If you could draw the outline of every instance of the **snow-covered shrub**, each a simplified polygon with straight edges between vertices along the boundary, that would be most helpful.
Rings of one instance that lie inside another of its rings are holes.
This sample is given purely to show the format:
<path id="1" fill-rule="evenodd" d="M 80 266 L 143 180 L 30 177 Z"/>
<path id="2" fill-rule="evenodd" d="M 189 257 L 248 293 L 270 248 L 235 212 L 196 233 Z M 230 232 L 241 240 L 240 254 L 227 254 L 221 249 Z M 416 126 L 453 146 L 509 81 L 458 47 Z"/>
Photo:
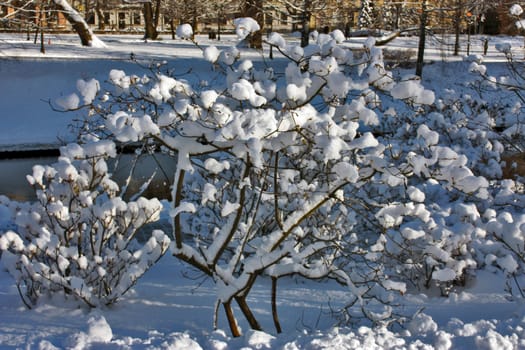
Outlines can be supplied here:
<path id="1" fill-rule="evenodd" d="M 374 248 L 374 252 L 383 252 L 384 265 L 390 266 L 392 274 L 402 276 L 404 281 L 408 282 L 411 288 L 422 290 L 436 286 L 440 288 L 442 295 L 447 295 L 455 285 L 464 285 L 468 275 L 477 265 L 470 248 L 472 242 L 476 237 L 478 225 L 480 221 L 476 206 L 472 204 L 466 205 L 461 201 L 448 203 L 449 198 L 435 198 L 421 202 L 407 202 L 395 204 L 385 207 L 376 215 L 385 228 L 385 232 L 378 240 Z M 435 200 L 433 205 L 425 204 Z"/>
<path id="2" fill-rule="evenodd" d="M 478 206 L 491 197 L 488 191 L 489 181 L 477 171 L 475 165 L 483 149 L 479 144 L 489 142 L 476 133 L 468 133 L 469 128 L 461 127 L 445 111 L 405 115 L 400 108 L 390 109 L 380 117 L 380 125 L 374 133 L 381 133 L 381 142 L 388 146 L 383 155 L 375 160 L 375 167 L 387 165 L 386 170 L 378 170 L 382 177 L 376 182 L 369 181 L 367 197 L 374 198 L 373 203 L 378 207 L 371 218 L 379 227 L 381 234 L 377 239 L 370 255 L 387 266 L 388 275 L 400 277 L 412 287 L 420 290 L 438 285 L 445 296 L 454 284 L 463 284 L 468 273 L 477 266 L 469 245 L 477 236 L 481 224 Z M 500 175 L 502 169 L 494 159 L 493 170 L 485 166 L 483 175 L 493 172 Z M 448 135 L 464 135 L 452 146 Z"/>
<path id="3" fill-rule="evenodd" d="M 108 173 L 108 166 L 105 159 L 117 155 L 114 142 L 103 140 L 80 145 L 70 144 L 61 148 L 61 155 L 55 164 L 48 166 L 34 165 L 32 174 L 26 177 L 36 193 L 37 201 L 22 203 L 4 201 L 3 206 L 12 210 L 14 227 L 0 236 L 0 250 L 3 263 L 16 280 L 22 299 L 27 306 L 34 304 L 40 296 L 58 293 L 74 296 L 92 307 L 114 303 L 167 251 L 170 241 L 162 231 L 156 230 L 145 243 L 138 243 L 135 236 L 144 225 L 158 220 L 163 205 L 156 199 L 139 198 L 126 203 L 118 194 L 119 189 Z"/>
<path id="4" fill-rule="evenodd" d="M 499 269 L 508 276 L 507 291 L 514 296 L 525 297 L 524 280 L 525 232 L 521 229 L 523 207 L 525 202 L 523 176 L 513 164 L 505 164 L 505 160 L 520 158 L 525 148 L 523 103 L 525 84 L 522 73 L 523 63 L 515 59 L 511 44 L 499 44 L 495 47 L 508 60 L 507 71 L 493 71 L 484 65 L 480 57 L 468 57 L 464 62 L 472 73 L 472 78 L 464 84 L 472 88 L 472 93 L 459 96 L 452 89 L 436 104 L 443 116 L 440 122 L 447 130 L 447 135 L 454 143 L 455 149 L 460 149 L 466 157 L 466 165 L 476 173 L 485 177 L 489 182 L 486 201 L 475 202 L 479 213 L 475 221 L 469 220 L 473 227 L 467 231 L 474 232 L 467 250 L 472 252 L 470 256 L 475 260 L 478 267 L 493 270 Z"/>
<path id="5" fill-rule="evenodd" d="M 431 111 L 407 112 L 398 104 L 379 97 L 383 113 L 377 112 L 379 123 L 370 129 L 389 150 L 381 158 L 381 163 L 390 162 L 390 170 L 384 181 L 391 183 L 383 189 L 369 192 L 369 196 L 374 198 L 373 204 L 381 208 L 370 221 L 377 220 L 383 232 L 376 240 L 369 255 L 384 265 L 386 275 L 399 276 L 411 286 L 419 290 L 438 285 L 444 295 L 457 285 L 463 285 L 469 276 L 475 276 L 475 269 L 487 266 L 485 257 L 494 249 L 499 253 L 494 258 L 503 259 L 512 252 L 506 251 L 503 245 L 493 243 L 499 239 L 487 230 L 487 223 L 493 216 L 485 214 L 492 211 L 497 214 L 514 215 L 523 209 L 523 186 L 516 182 L 502 179 L 504 153 L 520 148 L 519 135 L 511 131 L 519 130 L 523 116 L 516 98 L 508 98 L 504 91 L 508 86 L 493 83 L 504 78 L 468 79 L 461 88 L 462 93 L 449 89 L 439 95 Z M 475 63 L 477 68 L 476 74 L 487 71 L 477 58 L 470 58 L 464 62 L 458 63 L 465 66 L 465 71 Z M 506 98 L 488 100 L 484 99 L 488 90 Z M 397 192 L 393 191 L 396 178 L 399 183 Z M 516 97 L 515 85 L 512 94 Z"/>
<path id="6" fill-rule="evenodd" d="M 487 244 L 483 247 L 486 253 L 485 262 L 488 266 L 496 266 L 503 270 L 508 276 L 513 278 L 515 283 L 509 283 L 509 289 L 514 285 L 514 290 L 509 290 L 513 294 L 523 297 L 525 296 L 525 286 L 521 285 L 524 282 L 522 277 L 521 282 L 515 276 L 523 275 L 525 267 L 525 216 L 519 213 L 504 212 L 490 220 L 487 225 L 487 232 L 493 240 L 491 245 Z"/>
<path id="7" fill-rule="evenodd" d="M 480 115 L 481 119 L 476 117 L 473 122 L 477 122 L 483 119 L 491 121 L 490 127 L 497 131 L 498 135 L 490 137 L 496 139 L 505 146 L 505 151 L 509 153 L 517 153 L 525 151 L 525 115 L 523 107 L 523 101 L 525 101 L 525 77 L 523 74 L 524 63 L 516 58 L 511 44 L 501 44 L 496 45 L 496 49 L 506 58 L 508 70 L 498 75 L 493 75 L 490 69 L 479 60 L 473 60 L 470 64 L 469 69 L 477 79 L 473 79 L 468 83 L 474 87 L 480 98 L 471 98 L 472 101 L 477 102 L 477 109 L 481 108 L 487 113 Z M 484 92 L 490 91 L 494 97 L 500 95 L 500 98 L 488 98 L 484 99 Z"/>
<path id="8" fill-rule="evenodd" d="M 246 300 L 256 281 L 263 279 L 277 285 L 279 278 L 294 275 L 310 279 L 334 278 L 349 287 L 347 306 L 340 314 L 347 322 L 361 316 L 378 323 L 393 318 L 392 292 L 407 293 L 406 282 L 420 287 L 438 284 L 446 294 L 452 283 L 461 282 L 476 263 L 469 248 L 480 224 L 477 205 L 489 199 L 488 181 L 470 168 L 469 159 L 444 136 L 450 128 L 446 113 L 437 113 L 433 105 L 435 97 L 414 75 L 396 79 L 385 67 L 381 52 L 370 38 L 358 55 L 337 41 L 334 35 L 317 35 L 315 44 L 305 49 L 273 32 L 267 42 L 282 54 L 270 67 L 241 57 L 238 48 L 203 47 L 204 60 L 213 64 L 206 81 L 190 82 L 162 72 L 138 77 L 114 69 L 98 100 L 90 104 L 92 114 L 82 128 L 91 138 L 94 133 L 123 144 L 141 142 L 173 156 L 177 163 L 173 181 L 171 217 L 173 221 L 173 254 L 214 280 L 218 287 L 217 303 L 223 306 L 233 334 L 240 335 L 231 303 L 236 302 L 252 329 L 261 328 Z M 280 330 L 278 318 L 273 312 L 275 325 Z M 274 293 L 271 306 L 277 307 Z"/>
<path id="9" fill-rule="evenodd" d="M 483 240 L 478 240 L 475 245 L 479 265 L 490 271 L 502 270 L 508 279 L 504 290 L 513 298 L 525 298 L 525 217 L 523 213 L 523 207 L 525 203 L 525 197 L 522 184 L 513 180 L 505 180 L 495 186 L 494 207 L 487 209 L 483 216 L 486 222 Z"/>

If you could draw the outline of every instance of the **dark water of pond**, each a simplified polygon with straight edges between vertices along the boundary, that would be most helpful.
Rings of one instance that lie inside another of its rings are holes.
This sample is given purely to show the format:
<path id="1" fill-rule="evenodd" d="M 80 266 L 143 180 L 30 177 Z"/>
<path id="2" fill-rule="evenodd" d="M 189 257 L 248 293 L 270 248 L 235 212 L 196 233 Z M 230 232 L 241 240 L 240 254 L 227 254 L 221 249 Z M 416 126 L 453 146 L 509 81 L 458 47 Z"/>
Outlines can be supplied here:
<path id="1" fill-rule="evenodd" d="M 143 195 L 149 198 L 156 197 L 160 199 L 169 199 L 172 179 L 175 170 L 176 162 L 172 158 L 162 154 L 155 154 L 154 156 L 148 155 L 140 158 L 135 168 L 133 179 L 130 183 L 127 193 L 131 195 L 137 191 L 144 182 L 155 172 L 155 176 Z M 0 195 L 5 195 L 14 200 L 21 201 L 29 201 L 35 199 L 35 195 L 33 190 L 26 180 L 26 176 L 32 174 L 32 167 L 37 164 L 44 165 L 49 165 L 57 161 L 57 157 L 41 157 L 37 158 L 5 159 L 0 160 Z M 109 163 L 110 172 L 113 174 L 113 179 L 122 186 L 130 171 L 133 158 L 133 155 L 122 155 L 117 165 Z"/>

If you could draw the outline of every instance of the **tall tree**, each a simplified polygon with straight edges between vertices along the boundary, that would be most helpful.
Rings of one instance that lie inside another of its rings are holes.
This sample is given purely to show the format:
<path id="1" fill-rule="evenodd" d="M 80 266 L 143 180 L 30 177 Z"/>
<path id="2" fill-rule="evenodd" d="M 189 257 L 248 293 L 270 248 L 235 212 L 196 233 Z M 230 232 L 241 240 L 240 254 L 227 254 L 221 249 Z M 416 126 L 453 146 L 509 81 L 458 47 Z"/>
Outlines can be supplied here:
<path id="1" fill-rule="evenodd" d="M 345 36 L 349 36 L 351 29 L 355 24 L 354 20 L 354 16 L 359 10 L 359 6 L 355 2 L 345 1 L 335 1 L 333 9 L 333 15 L 336 22 L 335 22 L 338 28 L 344 30 Z"/>
<path id="2" fill-rule="evenodd" d="M 392 30 L 399 30 L 406 26 L 413 26 L 414 22 L 413 8 L 408 5 L 406 1 L 398 1 L 393 0 L 389 1 L 385 1 L 379 9 L 379 11 L 381 14 L 381 25 L 383 29 Z"/>
<path id="3" fill-rule="evenodd" d="M 209 4 L 212 15 L 210 16 L 211 18 L 215 17 L 217 26 L 217 39 L 220 40 L 221 38 L 221 34 L 222 30 L 223 22 L 227 13 L 231 13 L 234 12 L 234 8 L 238 5 L 237 1 L 233 0 L 215 0 Z"/>
<path id="4" fill-rule="evenodd" d="M 147 39 L 153 39 L 153 40 L 157 39 L 158 35 L 157 29 L 155 25 L 154 16 L 153 6 L 151 2 L 149 1 L 144 3 L 144 10 L 143 10 L 145 26 L 145 31 L 144 38 Z"/>
<path id="5" fill-rule="evenodd" d="M 179 12 L 177 6 L 179 2 L 178 0 L 166 0 L 163 5 L 165 19 L 169 23 L 172 39 L 175 39 L 175 29 L 176 21 L 178 18 L 178 14 Z"/>
<path id="6" fill-rule="evenodd" d="M 171 28 L 173 38 L 174 36 L 174 28 L 176 21 L 178 24 L 187 23 L 192 25 L 194 32 L 198 32 L 199 21 L 207 14 L 209 18 L 213 12 L 215 14 L 214 5 L 226 1 L 213 1 L 211 2 L 203 0 L 195 0 L 191 1 L 181 0 L 165 0 L 162 4 L 162 9 L 164 17 L 169 21 Z"/>
<path id="7" fill-rule="evenodd" d="M 459 55 L 461 47 L 461 35 L 466 29 L 468 32 L 481 33 L 483 29 L 483 25 L 485 21 L 486 15 L 497 2 L 489 2 L 485 0 L 439 0 L 426 3 L 426 7 L 427 27 L 434 29 L 438 28 L 442 33 L 454 33 L 453 55 Z M 420 9 L 419 14 L 419 19 L 423 17 Z M 470 44 L 467 42 L 467 51 Z"/>

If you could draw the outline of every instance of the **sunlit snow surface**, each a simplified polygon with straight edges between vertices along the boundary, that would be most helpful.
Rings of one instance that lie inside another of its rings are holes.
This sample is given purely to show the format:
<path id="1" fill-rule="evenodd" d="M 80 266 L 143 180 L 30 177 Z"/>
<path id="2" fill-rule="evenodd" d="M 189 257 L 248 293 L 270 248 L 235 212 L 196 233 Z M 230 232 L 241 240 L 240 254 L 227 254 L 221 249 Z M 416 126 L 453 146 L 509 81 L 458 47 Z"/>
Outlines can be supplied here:
<path id="1" fill-rule="evenodd" d="M 487 272 L 480 273 L 478 283 L 466 292 L 451 295 L 448 299 L 421 295 L 406 295 L 407 308 L 411 311 L 423 310 L 406 327 L 393 332 L 383 329 L 371 329 L 367 327 L 334 328 L 331 310 L 340 306 L 346 292 L 343 288 L 333 283 L 306 283 L 297 279 L 282 280 L 279 285 L 278 305 L 284 333 L 276 336 L 272 323 L 269 285 L 257 285 L 248 301 L 258 315 L 266 332 L 248 331 L 248 324 L 240 323 L 246 334 L 236 340 L 228 335 L 226 320 L 219 314 L 220 330 L 212 331 L 212 314 L 214 306 L 215 291 L 212 283 L 204 282 L 201 277 L 186 269 L 169 254 L 143 278 L 133 291 L 114 307 L 92 311 L 77 308 L 74 303 L 69 305 L 62 300 L 45 300 L 33 310 L 24 309 L 11 278 L 6 272 L 0 272 L 0 349 L 7 349 L 28 346 L 32 349 L 76 348 L 145 349 L 165 348 L 169 344 L 175 349 L 238 349 L 246 346 L 252 349 L 310 348 L 319 349 L 386 349 L 390 348 L 437 349 L 448 349 L 447 344 L 453 345 L 454 349 L 516 349 L 524 347 L 523 310 L 504 298 L 499 288 L 504 282 L 502 278 Z"/>
<path id="2" fill-rule="evenodd" d="M 274 330 L 271 315 L 269 284 L 257 284 L 247 301 L 259 317 L 265 332 L 249 331 L 248 324 L 240 323 L 244 333 L 239 339 L 230 338 L 224 317 L 219 311 L 218 330 L 213 331 L 213 312 L 216 293 L 214 285 L 180 263 L 168 254 L 115 306 L 92 311 L 58 300 L 44 300 L 32 310 L 27 310 L 21 302 L 12 278 L 4 270 L 0 270 L 0 349 L 28 348 L 33 349 L 241 349 L 403 349 L 525 349 L 525 308 L 521 305 L 507 300 L 503 291 L 505 282 L 501 272 L 480 271 L 474 281 L 469 281 L 465 290 L 453 292 L 448 298 L 411 294 L 404 295 L 407 313 L 417 314 L 412 321 L 391 331 L 360 326 L 337 328 L 331 311 L 344 303 L 346 290 L 335 283 L 316 283 L 295 279 L 281 279 L 278 288 L 278 307 L 284 334 L 277 335 Z M 113 68 L 139 74 L 142 69 L 130 57 L 145 65 L 165 60 L 182 76 L 197 82 L 209 78 L 210 66 L 199 49 L 186 40 L 172 40 L 167 36 L 157 42 L 145 42 L 138 36 L 100 36 L 108 48 L 81 48 L 75 35 L 46 35 L 46 55 L 23 34 L 13 35 L 0 34 L 0 99 L 2 107 L 0 149 L 47 147 L 72 138 L 68 126 L 76 115 L 52 110 L 72 106 L 78 102 L 72 96 L 81 89 L 89 100 L 90 78 L 105 81 Z M 468 65 L 459 58 L 453 57 L 443 43 L 432 42 L 426 58 L 434 63 L 425 66 L 423 84 L 429 89 L 439 91 L 465 79 Z M 521 47 L 523 38 L 491 38 L 490 49 L 483 63 L 496 70 L 505 57 L 493 47 L 512 41 L 512 47 Z M 215 46 L 220 49 L 235 40 L 235 36 L 224 36 L 221 43 L 197 36 L 196 40 L 204 47 Z M 403 37 L 395 40 L 388 47 L 414 49 L 417 45 L 417 37 Z M 482 53 L 482 39 L 474 36 L 472 53 Z M 260 60 L 260 52 L 244 51 L 242 56 L 255 61 Z M 433 143 L 433 135 L 425 130 L 420 131 L 426 143 Z M 362 46 L 365 38 L 347 40 L 346 45 Z M 207 60 L 215 61 L 217 51 L 212 48 L 205 55 Z M 513 261 L 501 261 L 507 270 L 513 270 Z M 421 193 L 410 191 L 410 197 L 419 198 Z M 412 87 L 399 87 L 400 95 Z M 281 41 L 278 36 L 271 39 L 278 45 Z M 86 82 L 77 89 L 79 78 Z M 441 272 L 441 277 L 447 280 L 447 272 Z M 213 193 L 209 193 L 208 200 L 213 200 Z M 418 232 L 406 232 L 410 237 Z M 209 164 L 214 167 L 225 165 Z"/>

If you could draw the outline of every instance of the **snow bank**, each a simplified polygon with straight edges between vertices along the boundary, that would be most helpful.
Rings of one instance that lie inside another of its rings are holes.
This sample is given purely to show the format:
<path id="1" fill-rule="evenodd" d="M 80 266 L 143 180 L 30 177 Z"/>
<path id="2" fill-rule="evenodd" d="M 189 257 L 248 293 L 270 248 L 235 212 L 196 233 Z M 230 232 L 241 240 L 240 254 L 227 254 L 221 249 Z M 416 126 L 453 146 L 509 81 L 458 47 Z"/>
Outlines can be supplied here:
<path id="1" fill-rule="evenodd" d="M 87 321 L 87 332 L 81 332 L 71 335 L 66 341 L 67 348 L 76 350 L 93 349 L 104 345 L 101 345 L 110 343 L 113 337 L 113 332 L 110 326 L 103 315 L 97 314 L 90 317 Z"/>

